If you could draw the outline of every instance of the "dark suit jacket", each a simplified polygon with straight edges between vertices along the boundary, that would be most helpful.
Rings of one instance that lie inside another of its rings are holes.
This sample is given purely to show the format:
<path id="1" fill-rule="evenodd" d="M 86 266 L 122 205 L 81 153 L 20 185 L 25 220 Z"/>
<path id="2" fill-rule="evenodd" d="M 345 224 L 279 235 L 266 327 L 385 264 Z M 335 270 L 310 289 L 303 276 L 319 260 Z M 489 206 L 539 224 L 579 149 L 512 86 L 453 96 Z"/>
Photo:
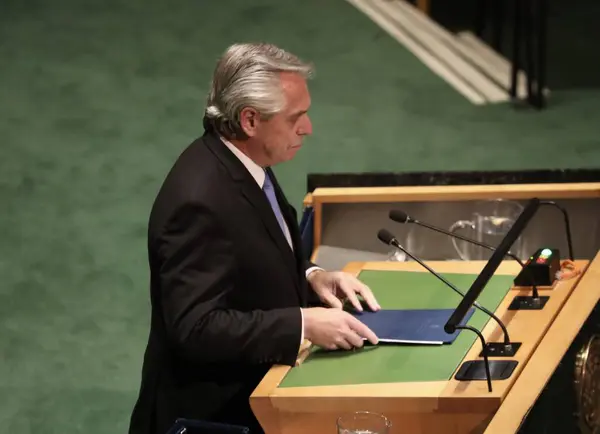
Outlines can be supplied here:
<path id="1" fill-rule="evenodd" d="M 272 173 L 278 200 L 290 230 L 295 251 L 290 248 L 263 191 L 240 161 L 213 133 L 207 132 L 184 151 L 166 178 L 153 206 L 149 222 L 148 245 L 151 276 L 151 328 L 143 364 L 140 394 L 132 414 L 129 433 L 134 434 L 165 434 L 176 418 L 182 417 L 240 424 L 261 432 L 249 406 L 249 396 L 273 364 L 294 365 L 301 341 L 301 306 L 307 306 L 309 299 L 305 272 L 309 264 L 303 258 L 296 214 L 285 198 Z"/>

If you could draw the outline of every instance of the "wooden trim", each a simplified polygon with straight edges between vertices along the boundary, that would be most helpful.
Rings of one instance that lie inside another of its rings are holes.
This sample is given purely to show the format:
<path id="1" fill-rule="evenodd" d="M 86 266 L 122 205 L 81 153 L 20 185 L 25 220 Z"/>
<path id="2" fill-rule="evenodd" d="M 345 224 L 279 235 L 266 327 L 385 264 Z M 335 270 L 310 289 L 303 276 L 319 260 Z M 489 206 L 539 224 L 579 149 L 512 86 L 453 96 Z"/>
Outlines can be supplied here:
<path id="1" fill-rule="evenodd" d="M 314 194 L 313 197 L 313 249 L 317 248 L 321 244 L 322 228 L 322 205 L 319 201 L 314 201 Z"/>
<path id="2" fill-rule="evenodd" d="M 361 262 L 350 262 L 344 267 L 344 271 L 355 276 L 355 277 L 364 269 L 366 269 L 367 263 Z M 374 263 L 369 263 L 367 264 L 372 264 Z"/>
<path id="3" fill-rule="evenodd" d="M 311 262 L 317 264 L 317 260 L 319 249 L 319 247 L 315 247 L 311 255 L 310 260 Z"/>
<path id="4" fill-rule="evenodd" d="M 312 206 L 312 193 L 307 193 L 309 194 L 306 194 L 303 200 L 303 207 L 307 207 Z"/>
<path id="5" fill-rule="evenodd" d="M 485 185 L 444 186 L 379 187 L 321 188 L 314 189 L 312 198 L 314 204 L 333 203 L 358 203 L 428 201 L 449 201 L 494 199 L 500 197 L 507 199 L 529 199 L 536 196 L 541 199 L 600 198 L 600 183 L 564 183 L 562 184 L 519 184 Z"/>
<path id="6" fill-rule="evenodd" d="M 547 383 L 586 320 L 600 299 L 600 250 L 594 260 L 583 274 L 580 281 L 570 296 L 567 304 L 554 321 L 520 376 L 518 381 L 511 390 L 485 431 L 485 434 L 500 434 L 515 433 Z"/>
<path id="7" fill-rule="evenodd" d="M 269 371 L 254 391 L 250 400 L 250 406 L 255 416 L 259 419 L 264 431 L 275 433 L 281 432 L 280 421 L 277 412 L 274 407 L 270 396 L 274 390 L 276 390 L 281 381 L 285 376 L 290 368 L 289 366 L 274 366 Z"/>

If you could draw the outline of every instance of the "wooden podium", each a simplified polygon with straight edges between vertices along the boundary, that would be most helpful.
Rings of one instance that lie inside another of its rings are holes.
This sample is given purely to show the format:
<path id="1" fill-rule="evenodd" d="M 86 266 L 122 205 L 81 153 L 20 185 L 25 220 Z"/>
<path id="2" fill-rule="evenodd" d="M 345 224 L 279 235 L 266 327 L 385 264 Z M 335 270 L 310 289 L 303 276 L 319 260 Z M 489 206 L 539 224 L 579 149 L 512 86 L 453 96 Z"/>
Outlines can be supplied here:
<path id="1" fill-rule="evenodd" d="M 465 330 L 460 333 L 471 336 L 472 344 L 460 362 L 449 371 L 452 375 L 440 381 L 389 381 L 381 380 L 365 383 L 328 384 L 328 378 L 307 382 L 311 385 L 285 386 L 286 378 L 297 373 L 318 371 L 320 360 L 312 351 L 298 367 L 275 366 L 269 371 L 250 398 L 252 409 L 267 434 L 336 433 L 336 419 L 345 414 L 357 411 L 371 411 L 383 414 L 392 421 L 392 433 L 468 433 L 507 434 L 516 432 L 581 327 L 600 298 L 600 253 L 591 261 L 574 261 L 581 273 L 572 278 L 556 282 L 553 287 L 540 289 L 540 294 L 550 297 L 543 310 L 507 310 L 516 295 L 531 295 L 530 288 L 510 286 L 494 312 L 505 324 L 513 342 L 523 343 L 516 355 L 510 359 L 519 362 L 509 379 L 493 381 L 493 390 L 489 393 L 486 381 L 458 381 L 453 377 L 464 361 L 480 360 L 481 343 L 472 332 Z M 346 270 L 359 276 L 364 271 L 405 271 L 427 273 L 419 264 L 409 262 L 348 263 Z M 483 261 L 464 262 L 432 261 L 427 264 L 440 273 L 461 273 L 478 274 L 485 265 Z M 358 358 L 349 351 L 339 369 L 346 369 L 346 375 L 364 378 L 365 371 L 386 369 L 386 360 L 370 365 L 349 362 Z M 482 331 L 487 342 L 501 342 L 503 337 L 501 329 L 490 318 Z M 505 262 L 496 270 L 496 275 L 516 276 L 520 268 L 516 262 Z M 410 351 L 405 345 L 386 348 L 387 354 L 394 351 Z M 442 354 L 440 347 L 432 347 L 428 350 L 431 357 Z"/>

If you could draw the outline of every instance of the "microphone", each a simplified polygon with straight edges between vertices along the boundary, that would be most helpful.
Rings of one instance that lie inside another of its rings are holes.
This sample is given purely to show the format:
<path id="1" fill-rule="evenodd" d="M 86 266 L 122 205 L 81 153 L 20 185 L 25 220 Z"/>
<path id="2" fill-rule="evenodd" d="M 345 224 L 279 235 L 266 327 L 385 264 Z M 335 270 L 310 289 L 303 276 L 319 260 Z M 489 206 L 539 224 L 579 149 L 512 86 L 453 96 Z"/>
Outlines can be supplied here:
<path id="1" fill-rule="evenodd" d="M 498 343 L 487 343 L 488 351 L 494 356 L 499 356 L 514 355 L 521 344 L 511 342 L 509 336 L 507 329 L 500 319 L 493 313 L 475 301 L 472 305 L 477 308 L 495 320 L 503 331 L 504 335 L 504 343 L 498 346 Z M 382 228 L 377 235 L 379 240 L 385 244 L 396 248 L 400 250 L 410 257 L 441 281 L 457 293 L 464 298 L 465 294 L 454 285 L 418 258 L 409 252 L 402 246 L 391 232 Z"/>
<path id="2" fill-rule="evenodd" d="M 574 262 L 574 256 L 572 244 L 572 239 L 569 219 L 568 214 L 565 208 L 553 201 L 541 201 L 540 204 L 543 205 L 549 205 L 553 206 L 557 208 L 562 212 L 564 220 L 566 234 L 570 260 Z"/>
<path id="3" fill-rule="evenodd" d="M 406 213 L 400 210 L 391 210 L 389 213 L 389 218 L 398 223 L 413 223 L 440 233 L 478 246 L 492 251 L 496 251 L 496 248 L 473 239 L 454 233 L 445 230 L 428 224 L 415 219 L 411 217 Z M 525 267 L 525 265 L 519 257 L 509 251 L 505 254 L 519 263 L 521 267 L 529 276 L 532 283 L 532 293 L 533 307 L 540 307 L 545 301 L 540 298 L 537 287 L 533 282 L 535 281 L 531 271 Z"/>

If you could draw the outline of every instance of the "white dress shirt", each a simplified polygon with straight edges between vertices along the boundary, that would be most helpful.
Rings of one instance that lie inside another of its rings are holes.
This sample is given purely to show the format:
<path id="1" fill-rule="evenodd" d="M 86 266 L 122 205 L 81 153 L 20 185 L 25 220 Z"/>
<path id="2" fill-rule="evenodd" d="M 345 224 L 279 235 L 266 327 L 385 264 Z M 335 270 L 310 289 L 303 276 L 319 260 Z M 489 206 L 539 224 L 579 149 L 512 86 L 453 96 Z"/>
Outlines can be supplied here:
<path id="1" fill-rule="evenodd" d="M 235 146 L 223 137 L 220 138 L 227 147 L 244 165 L 262 190 L 265 182 L 266 174 L 265 169 L 261 167 Z M 293 250 L 293 245 L 287 224 L 284 220 L 285 236 L 291 249 Z M 301 308 L 302 327 L 301 332 L 301 345 L 304 340 L 304 320 Z M 320 270 L 320 267 L 311 267 L 306 270 L 306 277 L 315 270 Z"/>

